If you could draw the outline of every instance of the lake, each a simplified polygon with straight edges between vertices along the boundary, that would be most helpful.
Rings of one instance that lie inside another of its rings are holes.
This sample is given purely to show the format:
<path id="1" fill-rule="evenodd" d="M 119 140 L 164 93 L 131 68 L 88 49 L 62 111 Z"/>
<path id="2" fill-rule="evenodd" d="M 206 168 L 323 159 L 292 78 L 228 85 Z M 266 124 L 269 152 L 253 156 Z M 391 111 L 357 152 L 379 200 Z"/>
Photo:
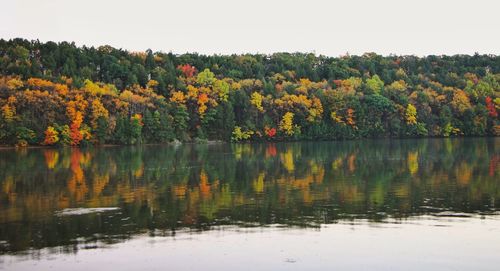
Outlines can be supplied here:
<path id="1" fill-rule="evenodd" d="M 85 149 L 68 148 L 8 149 L 0 150 L 0 269 L 11 270 L 115 270 L 333 270 L 498 270 L 500 261 L 500 138 L 373 140 L 319 142 L 158 146 L 108 147 Z"/>

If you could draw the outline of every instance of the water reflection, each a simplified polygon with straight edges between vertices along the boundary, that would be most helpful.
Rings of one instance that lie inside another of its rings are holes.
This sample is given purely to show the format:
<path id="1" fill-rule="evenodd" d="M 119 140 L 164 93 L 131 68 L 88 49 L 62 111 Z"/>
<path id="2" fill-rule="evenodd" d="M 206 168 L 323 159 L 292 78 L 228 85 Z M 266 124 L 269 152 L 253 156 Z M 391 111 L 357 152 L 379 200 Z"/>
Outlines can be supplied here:
<path id="1" fill-rule="evenodd" d="M 367 219 L 371 221 L 382 221 L 426 214 L 445 215 L 492 214 L 498 210 L 496 203 L 500 196 L 500 139 L 494 138 L 468 139 L 384 140 L 309 143 L 192 145 L 178 146 L 109 147 L 84 150 L 76 149 L 58 149 L 0 150 L 0 249 L 1 253 L 18 252 L 28 249 L 60 246 L 70 252 L 83 243 L 98 241 L 113 243 L 139 234 L 170 235 L 184 229 L 207 230 L 217 225 L 260 226 L 275 224 L 287 226 L 312 227 L 341 220 Z"/>

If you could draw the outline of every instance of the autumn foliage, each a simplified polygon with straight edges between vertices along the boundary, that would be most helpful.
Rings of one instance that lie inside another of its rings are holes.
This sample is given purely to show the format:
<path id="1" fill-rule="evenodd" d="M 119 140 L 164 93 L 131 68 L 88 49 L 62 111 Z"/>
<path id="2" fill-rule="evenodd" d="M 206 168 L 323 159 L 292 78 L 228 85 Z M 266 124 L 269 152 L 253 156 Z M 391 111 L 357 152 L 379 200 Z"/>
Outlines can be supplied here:
<path id="1" fill-rule="evenodd" d="M 486 105 L 488 112 L 489 116 L 494 118 L 498 117 L 497 109 L 496 111 L 495 105 L 492 100 L 491 97 L 486 97 L 485 102 L 486 100 Z"/>
<path id="2" fill-rule="evenodd" d="M 177 68 L 181 71 L 184 76 L 184 77 L 189 78 L 194 76 L 197 72 L 196 68 L 188 64 L 183 64 L 185 65 L 179 65 Z"/>
<path id="3" fill-rule="evenodd" d="M 276 128 L 273 128 L 265 127 L 265 133 L 269 138 L 273 138 L 275 137 L 277 132 Z"/>
<path id="4" fill-rule="evenodd" d="M 52 145 L 56 144 L 59 140 L 59 133 L 54 127 L 50 126 L 48 126 L 44 134 L 45 134 L 45 138 L 42 144 L 45 145 Z"/>
<path id="5" fill-rule="evenodd" d="M 192 54 L 177 55 L 158 52 L 129 52 L 106 46 L 82 49 L 67 43 L 53 44 L 57 50 L 42 50 L 47 44 L 20 40 L 0 41 L 0 144 L 17 145 L 31 144 L 60 145 L 165 143 L 176 140 L 202 142 L 206 140 L 247 141 L 318 139 L 323 140 L 371 137 L 408 137 L 491 136 L 500 135 L 500 121 L 497 114 L 500 109 L 500 69 L 497 55 L 416 57 L 412 56 L 381 56 L 371 53 L 358 56 L 347 55 L 338 58 L 297 53 L 292 54 L 211 56 Z"/>

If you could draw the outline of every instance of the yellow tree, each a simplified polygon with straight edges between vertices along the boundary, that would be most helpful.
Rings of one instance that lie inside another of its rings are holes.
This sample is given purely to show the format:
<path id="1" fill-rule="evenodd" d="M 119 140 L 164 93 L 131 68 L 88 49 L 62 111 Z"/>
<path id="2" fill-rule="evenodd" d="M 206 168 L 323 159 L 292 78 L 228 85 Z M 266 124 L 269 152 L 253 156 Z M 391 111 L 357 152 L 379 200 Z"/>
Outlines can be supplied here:
<path id="1" fill-rule="evenodd" d="M 42 144 L 45 145 L 52 145 L 56 144 L 59 140 L 59 134 L 57 130 L 53 127 L 52 126 L 48 126 L 45 132 L 45 138 Z"/>
<path id="2" fill-rule="evenodd" d="M 417 122 L 417 112 L 415 106 L 411 105 L 413 104 L 408 104 L 405 115 L 406 117 L 406 123 L 409 125 L 415 125 Z"/>
<path id="3" fill-rule="evenodd" d="M 280 130 L 284 132 L 286 135 L 290 136 L 294 134 L 294 131 L 297 126 L 293 124 L 294 113 L 288 112 L 286 112 L 283 117 L 279 125 Z"/>
<path id="4" fill-rule="evenodd" d="M 264 109 L 262 105 L 263 97 L 260 93 L 256 92 L 253 92 L 251 95 L 250 103 L 256 107 L 259 111 L 260 112 L 264 112 Z"/>
<path id="5" fill-rule="evenodd" d="M 244 132 L 240 126 L 235 126 L 233 131 L 232 134 L 232 140 L 234 141 L 238 141 L 250 139 L 250 138 L 254 133 L 254 132 L 250 130 Z"/>
<path id="6" fill-rule="evenodd" d="M 321 121 L 323 111 L 323 107 L 321 102 L 319 98 L 313 97 L 313 98 L 309 100 L 312 101 L 308 104 L 308 114 L 309 112 L 307 119 L 310 123 L 311 122 Z"/>
<path id="7" fill-rule="evenodd" d="M 219 100 L 225 102 L 227 102 L 229 95 L 230 86 L 226 81 L 222 80 L 216 80 L 213 85 L 213 92 L 217 94 Z"/>
<path id="8" fill-rule="evenodd" d="M 171 95 L 170 101 L 179 105 L 181 105 L 185 104 L 186 100 L 186 97 L 183 92 L 179 91 L 173 91 Z"/>
<path id="9" fill-rule="evenodd" d="M 23 83 L 20 79 L 16 78 L 13 78 L 8 81 L 7 82 L 7 87 L 12 90 L 16 90 L 21 88 L 25 85 Z"/>
<path id="10" fill-rule="evenodd" d="M 462 114 L 467 110 L 472 108 L 469 97 L 467 95 L 463 90 L 456 90 L 454 94 L 451 102 L 451 106 L 457 111 L 461 114 Z"/>
<path id="11" fill-rule="evenodd" d="M 8 123 L 14 121 L 16 115 L 16 111 L 15 104 L 17 100 L 14 96 L 10 96 L 7 100 L 7 103 L 0 109 L 2 109 L 2 113 L 4 120 Z"/>
<path id="12" fill-rule="evenodd" d="M 92 115 L 91 124 L 93 129 L 97 129 L 98 125 L 98 119 L 101 117 L 108 119 L 109 116 L 109 112 L 108 111 L 103 105 L 99 99 L 94 99 L 92 102 Z"/>

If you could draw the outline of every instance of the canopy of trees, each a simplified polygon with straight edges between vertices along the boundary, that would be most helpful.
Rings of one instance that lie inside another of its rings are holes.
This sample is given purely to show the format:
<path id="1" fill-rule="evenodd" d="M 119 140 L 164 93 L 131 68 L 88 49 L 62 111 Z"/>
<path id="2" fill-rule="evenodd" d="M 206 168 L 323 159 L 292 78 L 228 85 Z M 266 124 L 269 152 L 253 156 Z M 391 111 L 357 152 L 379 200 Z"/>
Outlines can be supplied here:
<path id="1" fill-rule="evenodd" d="M 176 139 L 181 141 L 202 140 L 264 141 L 312 139 L 317 140 L 381 137 L 474 136 L 500 135 L 500 57 L 494 55 L 416 56 L 382 56 L 372 53 L 356 56 L 329 57 L 300 53 L 277 53 L 270 55 L 220 55 L 176 54 L 159 52 L 130 52 L 108 46 L 94 47 L 78 47 L 73 43 L 53 43 L 16 39 L 0 41 L 0 144 L 24 146 L 30 144 L 61 145 L 162 143 Z"/>

